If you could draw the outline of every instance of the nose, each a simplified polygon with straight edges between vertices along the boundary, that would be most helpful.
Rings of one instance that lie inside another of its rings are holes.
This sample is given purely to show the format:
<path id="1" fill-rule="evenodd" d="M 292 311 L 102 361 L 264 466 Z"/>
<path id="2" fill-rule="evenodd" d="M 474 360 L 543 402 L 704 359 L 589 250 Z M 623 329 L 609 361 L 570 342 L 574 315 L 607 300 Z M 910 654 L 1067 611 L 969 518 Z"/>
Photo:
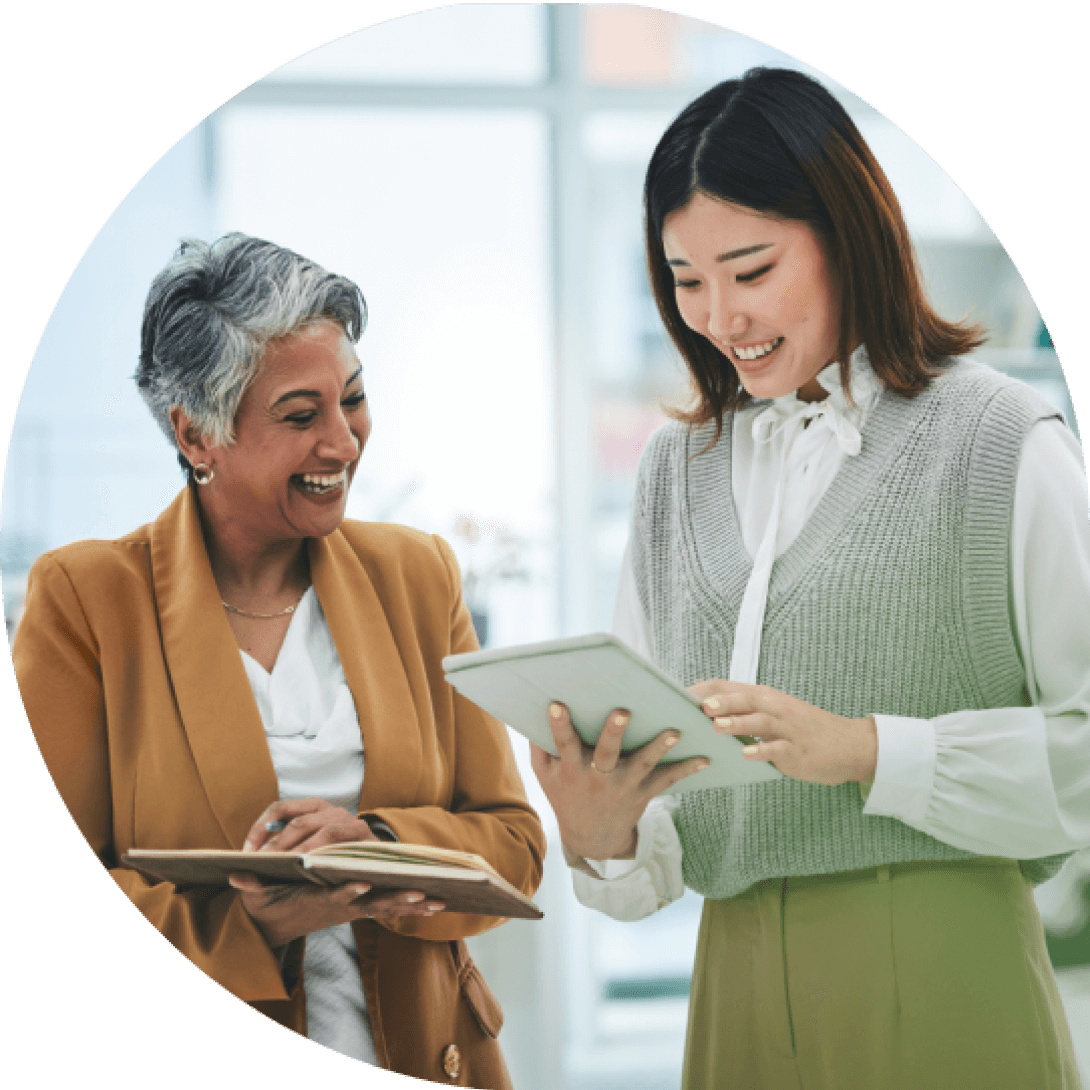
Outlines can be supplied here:
<path id="1" fill-rule="evenodd" d="M 707 324 L 708 334 L 717 341 L 727 343 L 742 336 L 748 325 L 748 318 L 738 304 L 737 298 L 720 286 L 716 285 L 711 290 Z"/>
<path id="2" fill-rule="evenodd" d="M 334 413 L 316 449 L 316 454 L 323 458 L 347 464 L 354 462 L 361 452 L 367 436 L 369 418 L 364 405 L 356 411 L 351 421 L 342 410 Z"/>

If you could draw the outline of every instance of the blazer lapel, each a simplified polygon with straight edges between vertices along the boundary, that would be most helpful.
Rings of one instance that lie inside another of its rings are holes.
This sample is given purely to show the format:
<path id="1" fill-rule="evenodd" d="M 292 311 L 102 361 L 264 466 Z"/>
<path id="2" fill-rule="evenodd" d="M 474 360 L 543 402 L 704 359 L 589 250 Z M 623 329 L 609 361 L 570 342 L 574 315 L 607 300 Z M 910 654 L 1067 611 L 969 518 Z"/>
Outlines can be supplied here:
<path id="1" fill-rule="evenodd" d="M 338 652 L 359 718 L 364 744 L 365 773 L 359 811 L 379 806 L 408 806 L 416 804 L 416 794 L 422 775 L 423 752 L 417 710 L 402 657 L 386 611 L 365 566 L 339 529 L 325 538 L 308 540 L 311 577 Z"/>
<path id="2" fill-rule="evenodd" d="M 263 809 L 278 798 L 278 785 L 259 714 L 233 634 L 224 613 L 203 540 L 197 501 L 188 486 L 151 527 L 150 541 L 152 576 L 157 602 L 163 648 L 179 712 L 210 804 L 231 846 L 240 849 L 251 826 Z"/>

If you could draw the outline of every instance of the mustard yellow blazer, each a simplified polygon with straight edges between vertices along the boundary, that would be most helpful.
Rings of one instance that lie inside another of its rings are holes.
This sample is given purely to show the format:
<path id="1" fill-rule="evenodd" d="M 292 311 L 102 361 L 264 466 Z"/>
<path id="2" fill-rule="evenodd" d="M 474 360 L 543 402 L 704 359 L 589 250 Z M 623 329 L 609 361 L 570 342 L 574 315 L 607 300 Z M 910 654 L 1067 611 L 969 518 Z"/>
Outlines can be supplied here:
<path id="1" fill-rule="evenodd" d="M 61 795 L 87 840 L 127 895 L 172 944 L 223 987 L 285 1025 L 305 1034 L 305 1004 L 300 974 L 303 940 L 293 943 L 282 968 L 232 890 L 178 892 L 168 883 L 153 884 L 117 861 L 130 848 L 241 848 L 248 829 L 278 791 L 263 726 L 210 569 L 193 489 L 187 488 L 156 521 L 115 542 L 81 542 L 42 556 L 33 568 L 13 651 L 16 674 L 31 725 Z M 453 555 L 442 539 L 402 527 L 345 521 L 331 536 L 307 541 L 312 579 L 339 653 L 360 721 L 366 762 L 360 814 L 385 821 L 401 840 L 479 853 L 523 893 L 532 894 L 541 880 L 545 841 L 538 818 L 528 804 L 504 726 L 450 689 L 440 668 L 443 656 L 477 647 Z M 385 1067 L 420 1078 L 489 1088 L 510 1085 L 496 1041 L 502 1014 L 459 940 L 500 922 L 487 916 L 442 915 L 353 924 L 377 1056 Z"/>

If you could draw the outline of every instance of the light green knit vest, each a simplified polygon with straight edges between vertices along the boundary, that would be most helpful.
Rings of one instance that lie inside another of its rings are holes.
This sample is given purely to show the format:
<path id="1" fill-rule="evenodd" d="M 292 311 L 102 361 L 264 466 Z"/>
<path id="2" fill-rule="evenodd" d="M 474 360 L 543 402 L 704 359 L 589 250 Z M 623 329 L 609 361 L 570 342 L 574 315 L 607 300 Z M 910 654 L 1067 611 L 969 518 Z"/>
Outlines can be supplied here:
<path id="1" fill-rule="evenodd" d="M 912 399 L 885 392 L 865 424 L 860 455 L 848 458 L 791 547 L 776 560 L 770 581 L 758 681 L 835 713 L 856 717 L 877 713 L 928 718 L 959 710 L 1020 706 L 1028 703 L 1009 605 L 1010 525 L 1015 481 L 1023 439 L 1034 421 L 1057 414 L 1028 387 L 974 361 L 961 361 Z M 751 569 L 731 497 L 731 423 L 729 416 L 718 444 L 700 455 L 713 433 L 711 425 L 690 430 L 670 423 L 653 435 L 641 461 L 634 508 L 633 563 L 639 593 L 653 629 L 658 664 L 683 684 L 728 675 L 734 628 Z M 766 783 L 687 793 L 676 811 L 686 885 L 710 898 L 730 897 L 767 878 L 840 872 L 895 862 L 968 859 L 973 856 L 888 817 L 865 816 L 857 783 L 826 787 L 786 778 Z M 1021 862 L 1026 877 L 1037 883 L 1057 872 L 1066 855 Z"/>

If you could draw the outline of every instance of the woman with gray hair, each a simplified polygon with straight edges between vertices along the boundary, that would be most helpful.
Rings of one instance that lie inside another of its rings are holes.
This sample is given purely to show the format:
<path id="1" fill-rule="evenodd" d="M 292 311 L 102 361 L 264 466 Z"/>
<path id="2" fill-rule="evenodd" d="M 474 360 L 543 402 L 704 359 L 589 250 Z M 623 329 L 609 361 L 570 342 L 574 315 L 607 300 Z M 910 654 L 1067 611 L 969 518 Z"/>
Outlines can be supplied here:
<path id="1" fill-rule="evenodd" d="M 14 649 L 16 671 L 29 718 L 57 787 L 85 836 L 124 892 L 177 948 L 225 988 L 276 1020 L 344 1054 L 417 1077 L 487 1087 L 510 1086 L 496 1037 L 503 1016 L 465 950 L 464 938 L 496 924 L 495 918 L 452 914 L 414 890 L 374 894 L 363 884 L 286 895 L 240 873 L 227 891 L 150 882 L 118 862 L 133 847 L 306 850 L 337 841 L 392 839 L 478 853 L 518 889 L 530 894 L 540 882 L 545 838 L 526 798 L 503 726 L 449 689 L 440 666 L 443 656 L 477 647 L 452 551 L 441 539 L 406 528 L 345 521 L 346 496 L 371 427 L 355 345 L 365 325 L 365 304 L 356 284 L 272 243 L 233 233 L 212 244 L 187 241 L 151 286 L 145 309 L 136 383 L 183 465 L 188 485 L 158 520 L 115 542 L 80 542 L 45 555 L 34 565 Z"/>

